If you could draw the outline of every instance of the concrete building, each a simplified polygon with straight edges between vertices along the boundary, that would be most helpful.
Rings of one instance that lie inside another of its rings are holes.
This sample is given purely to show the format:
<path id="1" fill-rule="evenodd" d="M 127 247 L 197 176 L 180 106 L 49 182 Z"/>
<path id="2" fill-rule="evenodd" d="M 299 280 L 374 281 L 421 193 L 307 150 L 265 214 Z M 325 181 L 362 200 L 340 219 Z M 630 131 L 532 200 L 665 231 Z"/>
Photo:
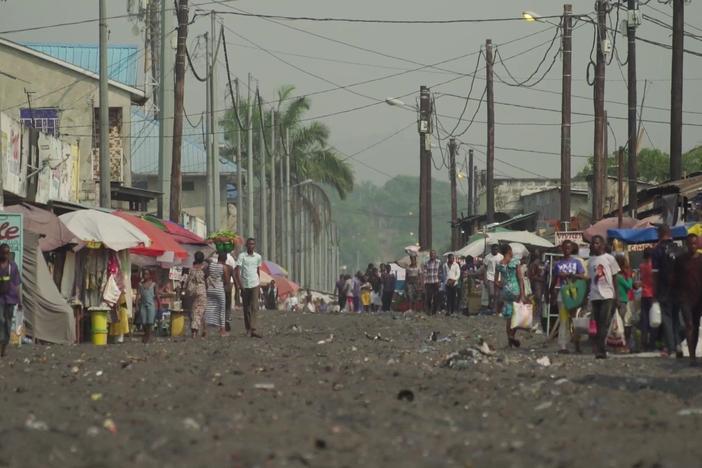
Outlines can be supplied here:
<path id="1" fill-rule="evenodd" d="M 21 44 L 0 38 L 0 62 L 3 70 L 0 74 L 0 107 L 7 113 L 26 123 L 56 136 L 67 142 L 77 142 L 79 146 L 79 165 L 80 183 L 77 202 L 95 205 L 99 199 L 97 172 L 99 156 L 99 107 L 98 47 L 94 45 L 42 44 Z M 110 46 L 108 54 L 109 73 L 110 143 L 112 180 L 128 186 L 131 182 L 130 158 L 131 150 L 131 109 L 133 105 L 143 105 L 146 100 L 145 93 L 136 87 L 137 79 L 138 49 L 134 46 Z"/>
<path id="2" fill-rule="evenodd" d="M 206 176 L 206 154 L 202 139 L 186 135 L 199 132 L 199 129 L 185 128 L 182 149 L 182 210 L 189 215 L 203 219 L 205 218 Z M 132 174 L 134 187 L 151 191 L 158 191 L 158 122 L 145 117 L 140 111 L 134 110 L 132 118 L 132 134 L 135 135 L 132 156 Z M 236 211 L 234 203 L 239 192 L 235 184 L 236 166 L 232 161 L 220 158 L 220 184 L 221 190 L 219 203 L 220 209 L 221 228 L 235 230 L 236 222 Z M 155 202 L 148 206 L 150 211 L 155 211 L 156 207 Z"/>
<path id="3" fill-rule="evenodd" d="M 528 178 L 495 178 L 495 212 L 499 212 L 513 215 L 536 211 L 529 209 L 525 209 L 522 204 L 522 198 L 528 195 L 560 188 L 560 179 Z M 486 210 L 486 195 L 485 186 L 479 186 L 478 203 L 478 213 L 484 213 Z M 587 182 L 571 181 L 573 191 L 588 190 Z"/>
<path id="4" fill-rule="evenodd" d="M 524 213 L 537 212 L 537 229 L 548 229 L 555 222 L 560 221 L 561 191 L 560 187 L 553 188 L 521 196 L 520 201 Z M 589 197 L 589 193 L 587 189 L 575 189 L 571 190 L 570 201 L 571 208 L 570 212 L 571 218 L 582 212 L 590 212 Z"/>

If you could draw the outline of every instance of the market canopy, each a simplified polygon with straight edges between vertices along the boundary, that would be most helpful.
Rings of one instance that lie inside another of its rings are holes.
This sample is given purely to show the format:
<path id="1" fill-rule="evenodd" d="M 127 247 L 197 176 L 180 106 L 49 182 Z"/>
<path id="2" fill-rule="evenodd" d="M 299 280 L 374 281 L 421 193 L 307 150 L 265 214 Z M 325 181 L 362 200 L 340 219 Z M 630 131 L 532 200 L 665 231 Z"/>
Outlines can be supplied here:
<path id="1" fill-rule="evenodd" d="M 23 223 L 25 231 L 39 235 L 39 246 L 43 252 L 47 252 L 63 246 L 69 243 L 76 237 L 55 214 L 50 211 L 27 204 L 21 204 L 4 207 L 4 211 L 23 214 Z"/>
<path id="2" fill-rule="evenodd" d="M 163 231 L 150 222 L 137 216 L 118 210 L 112 213 L 113 216 L 123 219 L 147 235 L 151 241 L 150 246 L 138 246 L 130 249 L 130 253 L 152 257 L 159 257 L 172 254 L 173 258 L 183 259 L 188 256 L 188 252 L 180 246 L 171 235 Z"/>
<path id="3" fill-rule="evenodd" d="M 280 276 L 273 277 L 276 283 L 276 286 L 278 290 L 278 294 L 280 297 L 284 297 L 290 294 L 296 294 L 300 288 L 298 284 L 284 277 Z"/>
<path id="4" fill-rule="evenodd" d="M 492 232 L 482 235 L 462 248 L 454 252 L 454 255 L 461 257 L 473 256 L 474 257 L 484 255 L 491 245 L 500 243 L 521 244 L 525 246 L 548 248 L 553 248 L 554 244 L 543 238 L 535 234 L 528 231 L 507 231 Z"/>
<path id="5" fill-rule="evenodd" d="M 73 233 L 75 237 L 71 242 L 80 243 L 94 242 L 104 244 L 107 248 L 117 251 L 143 246 L 151 246 L 151 239 L 146 234 L 124 219 L 106 212 L 92 209 L 79 210 L 64 214 L 58 217 L 68 230 Z"/>
<path id="6" fill-rule="evenodd" d="M 270 275 L 275 276 L 283 276 L 288 277 L 288 272 L 284 268 L 272 261 L 267 260 L 262 263 L 261 267 L 261 271 L 264 271 Z"/>
<path id="7" fill-rule="evenodd" d="M 629 244 L 635 244 L 657 242 L 659 238 L 657 228 L 653 227 L 647 227 L 649 228 L 629 229 L 611 229 L 607 231 L 607 237 L 610 239 L 617 239 Z M 679 226 L 676 226 L 671 229 L 673 238 L 676 239 L 682 239 L 686 237 L 688 233 L 687 228 L 683 225 Z"/>
<path id="8" fill-rule="evenodd" d="M 172 236 L 178 243 L 186 245 L 207 245 L 207 241 L 201 237 L 178 224 L 169 220 L 162 220 L 150 215 L 146 215 L 141 218 L 153 224 L 158 228 Z"/>

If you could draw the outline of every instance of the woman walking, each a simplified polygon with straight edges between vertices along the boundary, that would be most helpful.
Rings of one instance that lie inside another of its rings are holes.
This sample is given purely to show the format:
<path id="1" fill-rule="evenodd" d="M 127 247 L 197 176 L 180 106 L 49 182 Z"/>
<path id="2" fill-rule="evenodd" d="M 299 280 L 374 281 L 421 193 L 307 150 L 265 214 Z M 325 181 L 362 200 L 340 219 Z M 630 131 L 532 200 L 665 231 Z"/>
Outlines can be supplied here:
<path id="1" fill-rule="evenodd" d="M 406 293 L 409 304 L 409 311 L 413 311 L 418 301 L 419 296 L 420 274 L 420 270 L 417 264 L 417 258 L 416 254 L 410 254 L 410 265 L 406 268 L 405 273 L 406 274 L 405 285 Z"/>
<path id="2" fill-rule="evenodd" d="M 605 252 L 605 243 L 603 237 L 595 234 L 591 241 L 591 254 L 588 266 L 588 277 L 590 278 L 589 295 L 593 319 L 596 323 L 597 332 L 594 338 L 595 359 L 603 359 L 607 357 L 605 342 L 613 310 L 618 306 L 618 298 L 616 292 L 617 276 L 620 272 L 620 268 L 613 256 Z"/>
<path id="3" fill-rule="evenodd" d="M 21 279 L 17 264 L 12 260 L 11 251 L 7 243 L 0 245 L 0 358 L 5 356 L 7 346 L 10 340 L 11 328 L 15 310 L 16 307 L 21 307 L 21 293 L 20 289 Z"/>
<path id="4" fill-rule="evenodd" d="M 205 311 L 205 322 L 207 326 L 211 326 L 219 328 L 220 336 L 228 336 L 225 327 L 225 295 L 224 284 L 230 280 L 230 274 L 226 264 L 227 259 L 226 254 L 219 254 L 217 262 L 211 262 L 207 269 L 207 305 Z"/>
<path id="5" fill-rule="evenodd" d="M 187 296 L 191 303 L 191 334 L 194 339 L 197 336 L 202 326 L 204 333 L 203 318 L 207 302 L 207 293 L 205 275 L 206 266 L 204 254 L 199 251 L 195 253 L 193 266 L 191 268 L 186 282 L 185 289 Z"/>
<path id="6" fill-rule="evenodd" d="M 142 282 L 140 283 L 137 294 L 137 302 L 140 311 L 142 323 L 144 330 L 143 343 L 148 343 L 150 339 L 151 329 L 155 322 L 156 312 L 160 306 L 158 297 L 156 284 L 152 278 L 151 270 L 144 270 Z"/>
<path id="7" fill-rule="evenodd" d="M 506 320 L 506 330 L 509 347 L 520 347 L 520 342 L 515 338 L 517 329 L 511 329 L 511 320 L 514 309 L 514 302 L 525 303 L 524 287 L 524 283 L 519 259 L 513 257 L 512 249 L 507 243 L 501 246 L 500 252 L 503 258 L 498 263 L 496 269 L 498 276 L 496 283 L 501 289 L 502 315 Z"/>

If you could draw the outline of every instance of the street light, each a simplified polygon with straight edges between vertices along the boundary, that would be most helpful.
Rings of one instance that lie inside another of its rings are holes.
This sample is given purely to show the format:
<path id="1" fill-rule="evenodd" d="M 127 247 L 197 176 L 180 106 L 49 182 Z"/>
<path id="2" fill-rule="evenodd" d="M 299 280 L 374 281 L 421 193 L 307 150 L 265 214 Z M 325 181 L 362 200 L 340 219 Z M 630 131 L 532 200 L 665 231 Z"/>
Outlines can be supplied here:
<path id="1" fill-rule="evenodd" d="M 528 22 L 532 22 L 537 21 L 540 17 L 541 16 L 531 11 L 523 11 L 522 14 L 523 19 L 527 21 Z"/>

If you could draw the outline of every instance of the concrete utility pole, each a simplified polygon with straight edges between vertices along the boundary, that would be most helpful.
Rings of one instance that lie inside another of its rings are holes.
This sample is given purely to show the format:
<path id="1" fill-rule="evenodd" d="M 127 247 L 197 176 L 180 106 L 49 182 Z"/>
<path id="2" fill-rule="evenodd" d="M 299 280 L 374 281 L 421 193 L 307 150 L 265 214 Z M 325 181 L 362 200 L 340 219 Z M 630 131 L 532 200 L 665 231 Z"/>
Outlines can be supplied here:
<path id="1" fill-rule="evenodd" d="M 286 239 L 286 267 L 289 271 L 293 265 L 293 258 L 292 249 L 294 234 L 292 227 L 291 215 L 292 211 L 290 184 L 290 159 L 291 151 L 289 135 L 289 131 L 286 127 L 285 132 L 285 201 L 286 205 L 285 214 L 285 228 L 284 232 Z"/>
<path id="2" fill-rule="evenodd" d="M 172 151 L 171 172 L 170 203 L 170 220 L 174 222 L 180 222 L 182 186 L 181 161 L 182 137 L 184 106 L 184 94 L 187 38 L 189 18 L 188 0 L 177 0 L 177 18 L 178 22 L 177 43 L 175 67 L 174 105 Z M 169 71 L 164 64 L 165 73 Z"/>
<path id="3" fill-rule="evenodd" d="M 175 30 L 175 17 L 169 7 L 170 3 L 166 0 L 160 0 L 160 47 L 159 70 L 158 108 L 159 124 L 159 155 L 158 178 L 158 190 L 162 195 L 158 198 L 157 213 L 158 218 L 163 219 L 170 216 L 171 177 L 171 165 L 173 137 L 173 127 L 168 120 L 174 117 L 174 78 L 173 71 L 175 63 L 175 55 L 171 43 L 171 39 Z"/>
<path id="4" fill-rule="evenodd" d="M 618 175 L 617 179 L 618 187 L 618 202 L 617 206 L 618 224 L 618 228 L 622 229 L 623 209 L 623 197 L 624 175 L 624 148 L 619 146 L 617 159 L 618 161 Z"/>
<path id="5" fill-rule="evenodd" d="M 459 245 L 457 210 L 457 194 L 456 153 L 457 147 L 455 138 L 451 137 L 449 141 L 449 173 L 451 196 L 451 249 L 456 250 L 459 248 L 458 243 Z"/>
<path id="6" fill-rule="evenodd" d="M 638 206 L 637 194 L 638 190 L 637 180 L 638 176 L 637 171 L 638 142 L 637 101 L 637 79 L 636 56 L 636 34 L 638 11 L 638 0 L 628 0 L 628 13 L 627 28 L 628 50 L 627 60 L 628 66 L 628 161 L 628 198 L 629 212 L 631 217 L 635 217 Z"/>
<path id="7" fill-rule="evenodd" d="M 682 130 L 683 72 L 684 38 L 684 0 L 673 0 L 673 24 L 672 47 L 671 102 L 670 150 L 670 174 L 671 180 L 677 180 L 682 178 Z"/>
<path id="8" fill-rule="evenodd" d="M 429 88 L 425 86 L 420 86 L 420 106 L 419 111 L 420 115 L 419 124 L 420 148 L 420 182 L 419 205 L 419 243 L 422 250 L 431 250 L 432 240 L 431 213 L 431 158 L 432 108 L 431 97 Z"/>
<path id="9" fill-rule="evenodd" d="M 254 217 L 253 182 L 254 178 L 253 171 L 253 123 L 252 78 L 251 73 L 248 73 L 248 80 L 247 131 L 247 180 L 246 184 L 247 188 L 247 237 L 255 238 Z"/>
<path id="10" fill-rule="evenodd" d="M 259 143 L 260 183 L 260 217 L 259 215 L 261 229 L 260 238 L 261 236 L 260 249 L 263 258 L 268 259 L 270 253 L 268 247 L 268 231 L 267 218 L 268 214 L 267 205 L 266 159 L 266 147 L 264 129 L 265 118 L 263 112 L 259 87 L 257 82 L 256 92 L 259 114 Z"/>
<path id="11" fill-rule="evenodd" d="M 99 163 L 100 181 L 100 206 L 104 208 L 111 208 L 111 175 L 109 145 L 109 120 L 108 83 L 109 79 L 107 69 L 107 51 L 108 33 L 106 0 L 99 0 L 99 14 L 100 18 L 99 29 L 99 123 L 100 145 Z"/>
<path id="12" fill-rule="evenodd" d="M 597 57 L 595 71 L 594 96 L 594 113 L 595 117 L 594 138 L 593 185 L 593 200 L 592 219 L 593 223 L 601 219 L 603 215 L 603 198 L 604 194 L 603 179 L 603 174 L 606 174 L 606 155 L 604 151 L 604 139 L 606 131 L 604 116 L 605 72 L 605 52 L 602 47 L 607 38 L 606 20 L 607 0 L 597 0 L 596 7 L 598 19 L 597 32 Z"/>
<path id="13" fill-rule="evenodd" d="M 471 216 L 474 214 L 474 185 L 475 181 L 474 162 L 474 154 L 473 149 L 469 149 L 468 173 L 468 215 Z"/>
<path id="14" fill-rule="evenodd" d="M 270 205 L 270 216 L 271 220 L 270 227 L 270 252 L 269 259 L 280 262 L 277 256 L 276 229 L 276 199 L 275 195 L 276 189 L 276 168 L 275 164 L 276 156 L 276 146 L 275 115 L 275 111 L 271 110 L 271 156 L 271 173 L 270 196 L 271 200 Z"/>
<path id="15" fill-rule="evenodd" d="M 495 209 L 494 198 L 494 160 L 495 132 L 494 109 L 494 92 L 493 71 L 494 61 L 492 43 L 491 39 L 487 39 L 485 47 L 486 61 L 487 110 L 487 153 L 486 157 L 487 161 L 486 166 L 487 171 L 486 182 L 486 224 L 494 222 Z"/>
<path id="16" fill-rule="evenodd" d="M 205 165 L 206 178 L 205 203 L 205 220 L 208 233 L 211 233 L 215 231 L 213 222 L 214 218 L 213 209 L 213 172 L 211 166 L 211 148 L 212 144 L 211 131 L 211 105 L 212 101 L 211 96 L 211 90 L 209 73 L 211 69 L 212 47 L 212 40 L 206 31 L 204 37 L 206 48 L 206 80 L 205 87 L 206 91 L 205 106 L 205 148 L 206 152 Z"/>
<path id="17" fill-rule="evenodd" d="M 572 85 L 572 5 L 566 4 L 564 8 L 562 27 L 562 59 L 563 63 L 562 82 L 562 111 L 561 134 L 561 181 L 560 202 L 561 206 L 560 213 L 561 220 L 565 226 L 569 225 L 571 214 L 571 112 L 572 99 L 571 95 Z"/>
<path id="18" fill-rule="evenodd" d="M 218 106 L 217 89 L 217 58 L 223 35 L 216 35 L 216 15 L 213 10 L 211 13 L 211 36 L 212 58 L 208 72 L 210 91 L 210 112 L 209 116 L 210 120 L 211 144 L 210 167 L 213 174 L 212 178 L 213 182 L 212 189 L 212 209 L 213 217 L 212 224 L 213 230 L 218 230 L 221 226 L 221 201 L 220 178 L 219 150 L 218 125 L 215 110 Z"/>
<path id="19" fill-rule="evenodd" d="M 473 169 L 473 207 L 472 207 L 474 215 L 477 215 L 479 210 L 478 207 L 478 174 L 479 174 L 477 166 L 474 166 Z"/>
<path id="20" fill-rule="evenodd" d="M 243 206 L 242 202 L 243 192 L 243 186 L 241 148 L 242 130 L 239 125 L 240 117 L 241 119 L 240 110 L 241 110 L 240 103 L 239 81 L 237 77 L 235 80 L 235 93 L 236 97 L 235 106 L 235 110 L 239 118 L 236 123 L 237 130 L 236 153 L 236 159 L 237 177 L 236 175 L 237 191 L 236 205 L 237 221 L 236 226 L 238 235 L 242 235 L 244 231 L 243 216 Z"/>

